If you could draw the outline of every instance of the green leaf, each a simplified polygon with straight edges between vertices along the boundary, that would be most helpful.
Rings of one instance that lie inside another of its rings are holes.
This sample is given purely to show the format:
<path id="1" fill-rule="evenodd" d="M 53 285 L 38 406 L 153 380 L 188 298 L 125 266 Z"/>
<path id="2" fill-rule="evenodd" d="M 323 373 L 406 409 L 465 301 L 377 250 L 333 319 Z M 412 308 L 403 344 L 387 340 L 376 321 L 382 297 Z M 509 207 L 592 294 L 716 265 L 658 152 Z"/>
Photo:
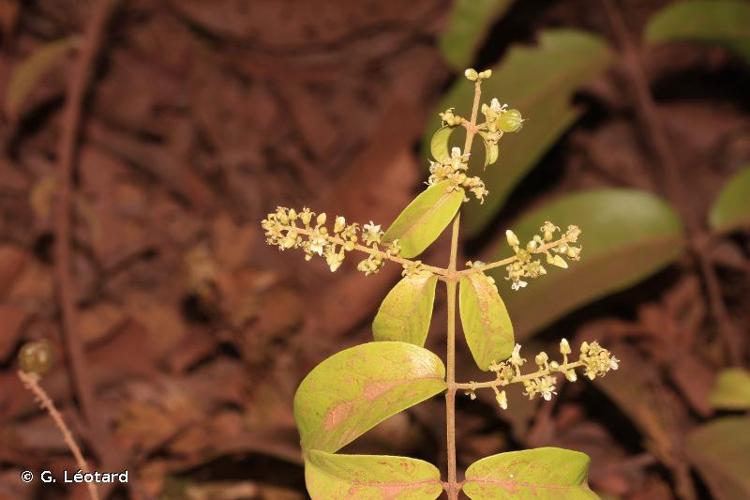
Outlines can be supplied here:
<path id="1" fill-rule="evenodd" d="M 468 497 L 475 500 L 501 500 L 505 499 L 520 500 L 526 499 L 543 500 L 577 500 L 598 499 L 597 495 L 591 491 L 587 483 L 588 471 L 590 460 L 586 454 L 560 448 L 546 447 L 498 454 L 480 460 L 470 465 L 466 472 L 466 481 L 462 489 Z"/>
<path id="2" fill-rule="evenodd" d="M 571 104 L 573 93 L 608 67 L 613 59 L 612 51 L 601 38 L 579 31 L 562 29 L 542 31 L 538 47 L 514 46 L 499 65 L 493 68 L 493 76 L 483 84 L 483 95 L 487 102 L 493 97 L 520 110 L 527 119 L 521 131 L 514 134 L 506 134 L 501 140 L 503 155 L 499 168 L 488 169 L 482 176 L 489 192 L 484 204 L 468 203 L 461 218 L 467 235 L 472 236 L 480 232 L 501 208 L 516 185 L 575 120 L 579 113 Z M 437 107 L 438 111 L 454 106 L 459 114 L 465 115 L 473 100 L 473 84 L 461 77 Z M 426 130 L 431 131 L 440 126 L 437 114 Z M 426 145 L 430 135 L 425 138 Z"/>
<path id="3" fill-rule="evenodd" d="M 29 55 L 14 69 L 6 92 L 5 107 L 8 115 L 16 118 L 26 97 L 35 87 L 40 79 L 74 47 L 78 39 L 74 37 L 62 39 L 42 45 Z"/>
<path id="4" fill-rule="evenodd" d="M 726 184 L 715 201 L 710 211 L 709 218 L 709 224 L 714 230 L 721 231 L 730 231 L 745 226 L 750 225 L 750 167 L 746 167 L 730 179 Z"/>
<path id="5" fill-rule="evenodd" d="M 686 442 L 686 451 L 689 459 L 697 469 L 705 480 L 717 500 L 733 500 L 745 498 L 750 498 L 750 453 L 750 419 L 745 417 L 729 417 L 719 419 L 700 427 L 688 435 Z"/>
<path id="6" fill-rule="evenodd" d="M 679 435 L 673 431 L 674 421 L 669 417 L 671 410 L 669 398 L 663 397 L 667 390 L 663 382 L 663 377 L 658 368 L 633 347 L 624 342 L 616 343 L 608 346 L 620 361 L 617 373 L 609 376 L 595 378 L 594 384 L 636 425 L 647 441 L 662 449 L 670 449 L 676 446 L 675 439 Z"/>
<path id="7" fill-rule="evenodd" d="M 512 352 L 515 344 L 512 324 L 505 305 L 494 284 L 489 277 L 480 272 L 475 272 L 461 277 L 459 284 L 459 306 L 462 328 L 474 360 L 480 369 L 487 371 L 494 360 L 499 362 L 508 358 Z"/>
<path id="8" fill-rule="evenodd" d="M 436 355 L 421 347 L 401 342 L 371 342 L 347 349 L 328 358 L 314 368 L 301 383 L 294 398 L 294 413 L 304 450 L 316 449 L 331 452 L 335 452 L 387 418 L 444 390 L 446 386 L 444 365 Z"/>
<path id="9" fill-rule="evenodd" d="M 449 149 L 449 140 L 456 127 L 444 126 L 438 129 L 433 135 L 430 144 L 430 151 L 433 158 L 440 163 L 446 163 L 450 161 L 451 157 Z"/>
<path id="10" fill-rule="evenodd" d="M 739 368 L 732 368 L 721 371 L 716 380 L 709 396 L 711 406 L 718 409 L 737 410 L 746 410 L 750 409 L 750 372 Z"/>
<path id="11" fill-rule="evenodd" d="M 307 490 L 313 500 L 363 499 L 426 500 L 438 498 L 443 490 L 439 470 L 429 462 L 405 457 L 368 455 L 337 455 L 311 449 L 305 460 L 305 475 Z"/>
<path id="12" fill-rule="evenodd" d="M 439 47 L 443 56 L 450 66 L 461 71 L 471 64 L 475 52 L 495 21 L 507 11 L 514 0 L 456 0 L 446 28 L 439 41 Z"/>
<path id="13" fill-rule="evenodd" d="M 735 52 L 750 63 L 750 5 L 745 1 L 695 0 L 675 3 L 664 8 L 651 18 L 646 29 L 645 38 L 651 42 L 657 42 L 683 40 L 717 44 Z"/>
<path id="14" fill-rule="evenodd" d="M 385 233 L 383 239 L 388 242 L 398 239 L 401 245 L 401 256 L 405 258 L 412 258 L 423 252 L 443 231 L 455 216 L 464 198 L 464 190 L 449 191 L 450 181 L 443 181 L 429 187 L 415 198 L 401 213 Z"/>
<path id="15" fill-rule="evenodd" d="M 685 244 L 682 224 L 677 214 L 662 200 L 646 192 L 627 189 L 594 189 L 564 196 L 542 206 L 524 216 L 512 228 L 522 241 L 528 241 L 547 219 L 564 228 L 573 223 L 582 229 L 581 244 L 583 249 L 580 262 L 574 262 L 565 270 L 546 265 L 548 274 L 530 282 L 528 287 L 506 295 L 506 302 L 510 315 L 515 319 L 516 337 L 524 338 L 571 311 L 599 298 L 631 286 L 669 264 L 681 254 Z M 492 272 L 499 283 L 505 270 L 498 268 Z M 497 257 L 502 258 L 508 256 L 505 244 Z"/>
<path id="16" fill-rule="evenodd" d="M 437 282 L 437 276 L 425 273 L 414 276 L 406 276 L 397 283 L 384 299 L 373 322 L 373 331 L 375 340 L 380 341 L 396 340 L 406 342 L 420 346 L 424 345 L 428 333 L 431 320 Z"/>

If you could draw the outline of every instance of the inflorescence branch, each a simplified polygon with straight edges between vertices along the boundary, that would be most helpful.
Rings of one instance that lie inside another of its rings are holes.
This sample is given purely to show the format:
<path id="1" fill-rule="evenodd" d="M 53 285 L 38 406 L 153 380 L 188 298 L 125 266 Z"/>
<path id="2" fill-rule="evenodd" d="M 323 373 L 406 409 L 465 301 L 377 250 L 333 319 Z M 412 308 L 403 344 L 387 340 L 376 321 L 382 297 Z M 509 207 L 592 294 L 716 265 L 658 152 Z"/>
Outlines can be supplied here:
<path id="1" fill-rule="evenodd" d="M 278 207 L 276 212 L 269 214 L 262 222 L 268 244 L 276 246 L 281 250 L 292 249 L 302 249 L 308 261 L 316 254 L 324 259 L 333 273 L 338 269 L 348 252 L 355 250 L 368 254 L 367 258 L 359 262 L 358 269 L 368 275 L 378 272 L 388 260 L 402 265 L 407 275 L 429 271 L 444 281 L 454 281 L 465 275 L 505 266 L 507 273 L 506 280 L 512 281 L 512 289 L 517 290 L 528 285 L 522 278 L 535 278 L 546 274 L 546 270 L 539 260 L 534 259 L 534 255 L 545 254 L 547 264 L 567 268 L 563 255 L 575 261 L 579 259 L 581 249 L 570 244 L 577 242 L 581 230 L 576 226 L 569 226 L 565 234 L 555 240 L 553 235 L 561 229 L 548 220 L 523 248 L 516 235 L 510 229 L 506 233 L 506 238 L 515 255 L 498 261 L 486 264 L 480 261 L 468 262 L 466 269 L 455 271 L 400 257 L 400 246 L 398 240 L 384 242 L 382 227 L 371 222 L 360 228 L 359 223 L 347 224 L 344 217 L 337 215 L 332 229 L 326 226 L 327 217 L 325 213 L 317 214 L 306 208 L 299 212 L 293 209 Z"/>
<path id="2" fill-rule="evenodd" d="M 508 360 L 500 363 L 493 363 L 490 368 L 496 375 L 496 379 L 485 382 L 479 382 L 457 383 L 455 387 L 459 390 L 465 390 L 467 395 L 472 399 L 476 398 L 475 390 L 491 388 L 495 392 L 496 400 L 502 409 L 508 408 L 506 391 L 499 388 L 519 383 L 524 385 L 524 394 L 531 399 L 538 395 L 547 401 L 551 400 L 552 396 L 557 394 L 556 389 L 557 380 L 554 375 L 558 373 L 563 374 L 568 381 L 573 382 L 577 380 L 576 368 L 583 368 L 587 378 L 593 380 L 597 377 L 603 377 L 611 370 L 617 370 L 619 366 L 619 360 L 596 342 L 583 342 L 580 348 L 579 360 L 570 362 L 567 356 L 572 352 L 567 339 L 562 339 L 560 343 L 560 352 L 563 357 L 562 362 L 550 361 L 546 352 L 540 352 L 534 359 L 539 370 L 522 375 L 521 367 L 526 363 L 526 359 L 521 357 L 520 352 L 521 346 L 517 344 Z"/>

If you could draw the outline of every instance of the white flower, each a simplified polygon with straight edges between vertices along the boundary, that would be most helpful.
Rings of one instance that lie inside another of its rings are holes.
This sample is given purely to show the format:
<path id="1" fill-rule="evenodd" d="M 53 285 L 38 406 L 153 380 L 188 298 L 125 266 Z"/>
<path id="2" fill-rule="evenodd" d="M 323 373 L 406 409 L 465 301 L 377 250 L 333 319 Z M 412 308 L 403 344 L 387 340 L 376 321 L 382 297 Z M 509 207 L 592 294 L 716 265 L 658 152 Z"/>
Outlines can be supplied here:
<path id="1" fill-rule="evenodd" d="M 382 234 L 381 227 L 380 225 L 375 225 L 371 220 L 369 224 L 365 224 L 363 227 L 364 232 L 363 237 L 365 243 L 368 244 L 376 243 L 380 243 Z"/>
<path id="2" fill-rule="evenodd" d="M 493 98 L 490 105 L 490 109 L 496 113 L 503 111 L 507 108 L 507 104 L 503 104 L 503 105 L 500 104 L 498 99 L 497 98 Z"/>
<path id="3" fill-rule="evenodd" d="M 521 366 L 525 363 L 525 359 L 520 357 L 521 345 L 516 343 L 510 358 L 510 363 L 515 366 Z"/>
<path id="4" fill-rule="evenodd" d="M 527 286 L 528 282 L 520 280 L 515 282 L 511 285 L 512 289 L 516 291 Z"/>
<path id="5" fill-rule="evenodd" d="M 326 238 L 316 229 L 309 237 L 309 252 L 322 256 L 325 245 L 326 247 L 327 242 Z"/>
<path id="6" fill-rule="evenodd" d="M 609 364 L 609 368 L 612 370 L 618 370 L 619 366 L 619 361 L 616 357 L 612 356 L 610 359 Z"/>
<path id="7" fill-rule="evenodd" d="M 538 384 L 538 391 L 546 401 L 550 401 L 553 395 L 557 394 L 555 390 L 555 381 L 554 377 L 548 376 L 544 376 L 539 379 Z"/>
<path id="8" fill-rule="evenodd" d="M 326 263 L 329 265 L 331 272 L 335 272 L 340 266 L 344 259 L 344 255 L 343 252 L 336 252 L 335 247 L 332 245 L 326 249 L 325 254 Z"/>

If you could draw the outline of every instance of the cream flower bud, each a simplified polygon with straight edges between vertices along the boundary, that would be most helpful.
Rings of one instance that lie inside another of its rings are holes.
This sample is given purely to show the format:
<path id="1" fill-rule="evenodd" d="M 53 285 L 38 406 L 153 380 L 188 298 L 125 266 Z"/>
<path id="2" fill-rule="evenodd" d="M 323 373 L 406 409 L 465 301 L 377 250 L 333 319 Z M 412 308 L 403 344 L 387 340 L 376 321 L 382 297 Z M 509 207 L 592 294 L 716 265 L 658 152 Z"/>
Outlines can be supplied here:
<path id="1" fill-rule="evenodd" d="M 511 230 L 506 230 L 506 239 L 510 247 L 516 247 L 520 245 L 520 242 L 516 234 Z"/>
<path id="2" fill-rule="evenodd" d="M 342 216 L 338 216 L 335 221 L 334 230 L 335 233 L 338 233 L 344 230 L 346 223 L 345 218 Z"/>
<path id="3" fill-rule="evenodd" d="M 309 209 L 305 207 L 301 213 L 299 214 L 300 218 L 305 226 L 309 225 L 310 222 L 313 214 Z"/>
<path id="4" fill-rule="evenodd" d="M 326 223 L 326 221 L 327 217 L 325 213 L 320 213 L 317 217 L 316 221 L 318 225 L 322 225 Z"/>
<path id="5" fill-rule="evenodd" d="M 536 355 L 535 360 L 536 364 L 540 366 L 544 366 L 548 361 L 548 355 L 544 352 L 540 352 L 540 353 Z"/>
<path id="6" fill-rule="evenodd" d="M 464 74 L 467 79 L 471 81 L 475 81 L 480 77 L 475 69 L 470 68 L 465 70 Z"/>
<path id="7" fill-rule="evenodd" d="M 559 255 L 557 255 L 547 254 L 547 263 L 561 268 L 566 269 L 568 268 L 568 265 L 566 261 Z"/>
<path id="8" fill-rule="evenodd" d="M 560 342 L 560 353 L 564 355 L 567 355 L 572 353 L 571 348 L 567 340 L 568 339 L 563 338 Z"/>
<path id="9" fill-rule="evenodd" d="M 496 400 L 501 409 L 506 410 L 507 410 L 508 406 L 507 397 L 506 392 L 503 390 L 496 394 Z"/>

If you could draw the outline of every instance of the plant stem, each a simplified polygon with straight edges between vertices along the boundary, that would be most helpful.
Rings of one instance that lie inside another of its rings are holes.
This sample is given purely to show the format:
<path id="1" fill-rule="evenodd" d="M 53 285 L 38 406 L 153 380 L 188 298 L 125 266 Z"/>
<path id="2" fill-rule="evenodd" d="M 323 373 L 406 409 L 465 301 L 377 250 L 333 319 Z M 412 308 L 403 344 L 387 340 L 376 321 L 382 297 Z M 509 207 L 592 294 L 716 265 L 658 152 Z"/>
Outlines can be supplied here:
<path id="1" fill-rule="evenodd" d="M 450 257 L 447 272 L 446 286 L 447 292 L 447 332 L 446 373 L 447 389 L 445 398 L 446 402 L 446 434 L 448 474 L 447 491 L 449 500 L 457 500 L 460 489 L 460 485 L 457 479 L 456 443 L 455 422 L 455 397 L 456 393 L 455 370 L 456 309 L 457 284 L 459 277 L 456 271 L 457 265 L 460 212 L 453 221 L 452 229 Z M 476 123 L 481 93 L 481 84 L 478 79 L 475 83 L 471 117 L 464 146 L 464 153 L 470 153 L 472 144 L 476 131 Z"/>
<path id="2" fill-rule="evenodd" d="M 61 433 L 66 444 L 73 455 L 78 467 L 85 473 L 89 473 L 91 471 L 80 449 L 67 425 L 51 399 L 39 384 L 39 375 L 27 373 L 18 370 L 18 376 L 23 384 L 35 397 L 42 408 L 46 411 Z M 96 484 L 90 481 L 87 485 L 91 500 L 99 500 L 99 495 Z"/>
<path id="3" fill-rule="evenodd" d="M 456 393 L 455 374 L 455 353 L 457 280 L 454 278 L 447 281 L 447 352 L 446 356 L 447 390 L 445 397 L 446 401 L 446 427 L 448 474 L 448 497 L 452 500 L 458 498 L 458 488 L 456 458 L 455 417 L 455 397 Z M 450 260 L 448 270 L 455 272 L 456 267 L 460 218 L 460 214 L 454 219 L 452 231 Z"/>
<path id="4" fill-rule="evenodd" d="M 68 358 L 72 389 L 79 402 L 84 417 L 88 424 L 94 426 L 97 418 L 94 401 L 94 388 L 86 366 L 84 345 L 77 327 L 76 292 L 72 269 L 73 256 L 71 251 L 73 180 L 78 151 L 79 136 L 83 121 L 83 109 L 103 40 L 106 35 L 106 25 L 115 7 L 115 0 L 101 0 L 94 5 L 92 16 L 87 25 L 81 48 L 73 67 L 67 87 L 62 126 L 58 147 L 58 174 L 59 184 L 54 224 L 55 228 L 55 269 L 58 299 L 60 304 L 63 338 Z"/>

